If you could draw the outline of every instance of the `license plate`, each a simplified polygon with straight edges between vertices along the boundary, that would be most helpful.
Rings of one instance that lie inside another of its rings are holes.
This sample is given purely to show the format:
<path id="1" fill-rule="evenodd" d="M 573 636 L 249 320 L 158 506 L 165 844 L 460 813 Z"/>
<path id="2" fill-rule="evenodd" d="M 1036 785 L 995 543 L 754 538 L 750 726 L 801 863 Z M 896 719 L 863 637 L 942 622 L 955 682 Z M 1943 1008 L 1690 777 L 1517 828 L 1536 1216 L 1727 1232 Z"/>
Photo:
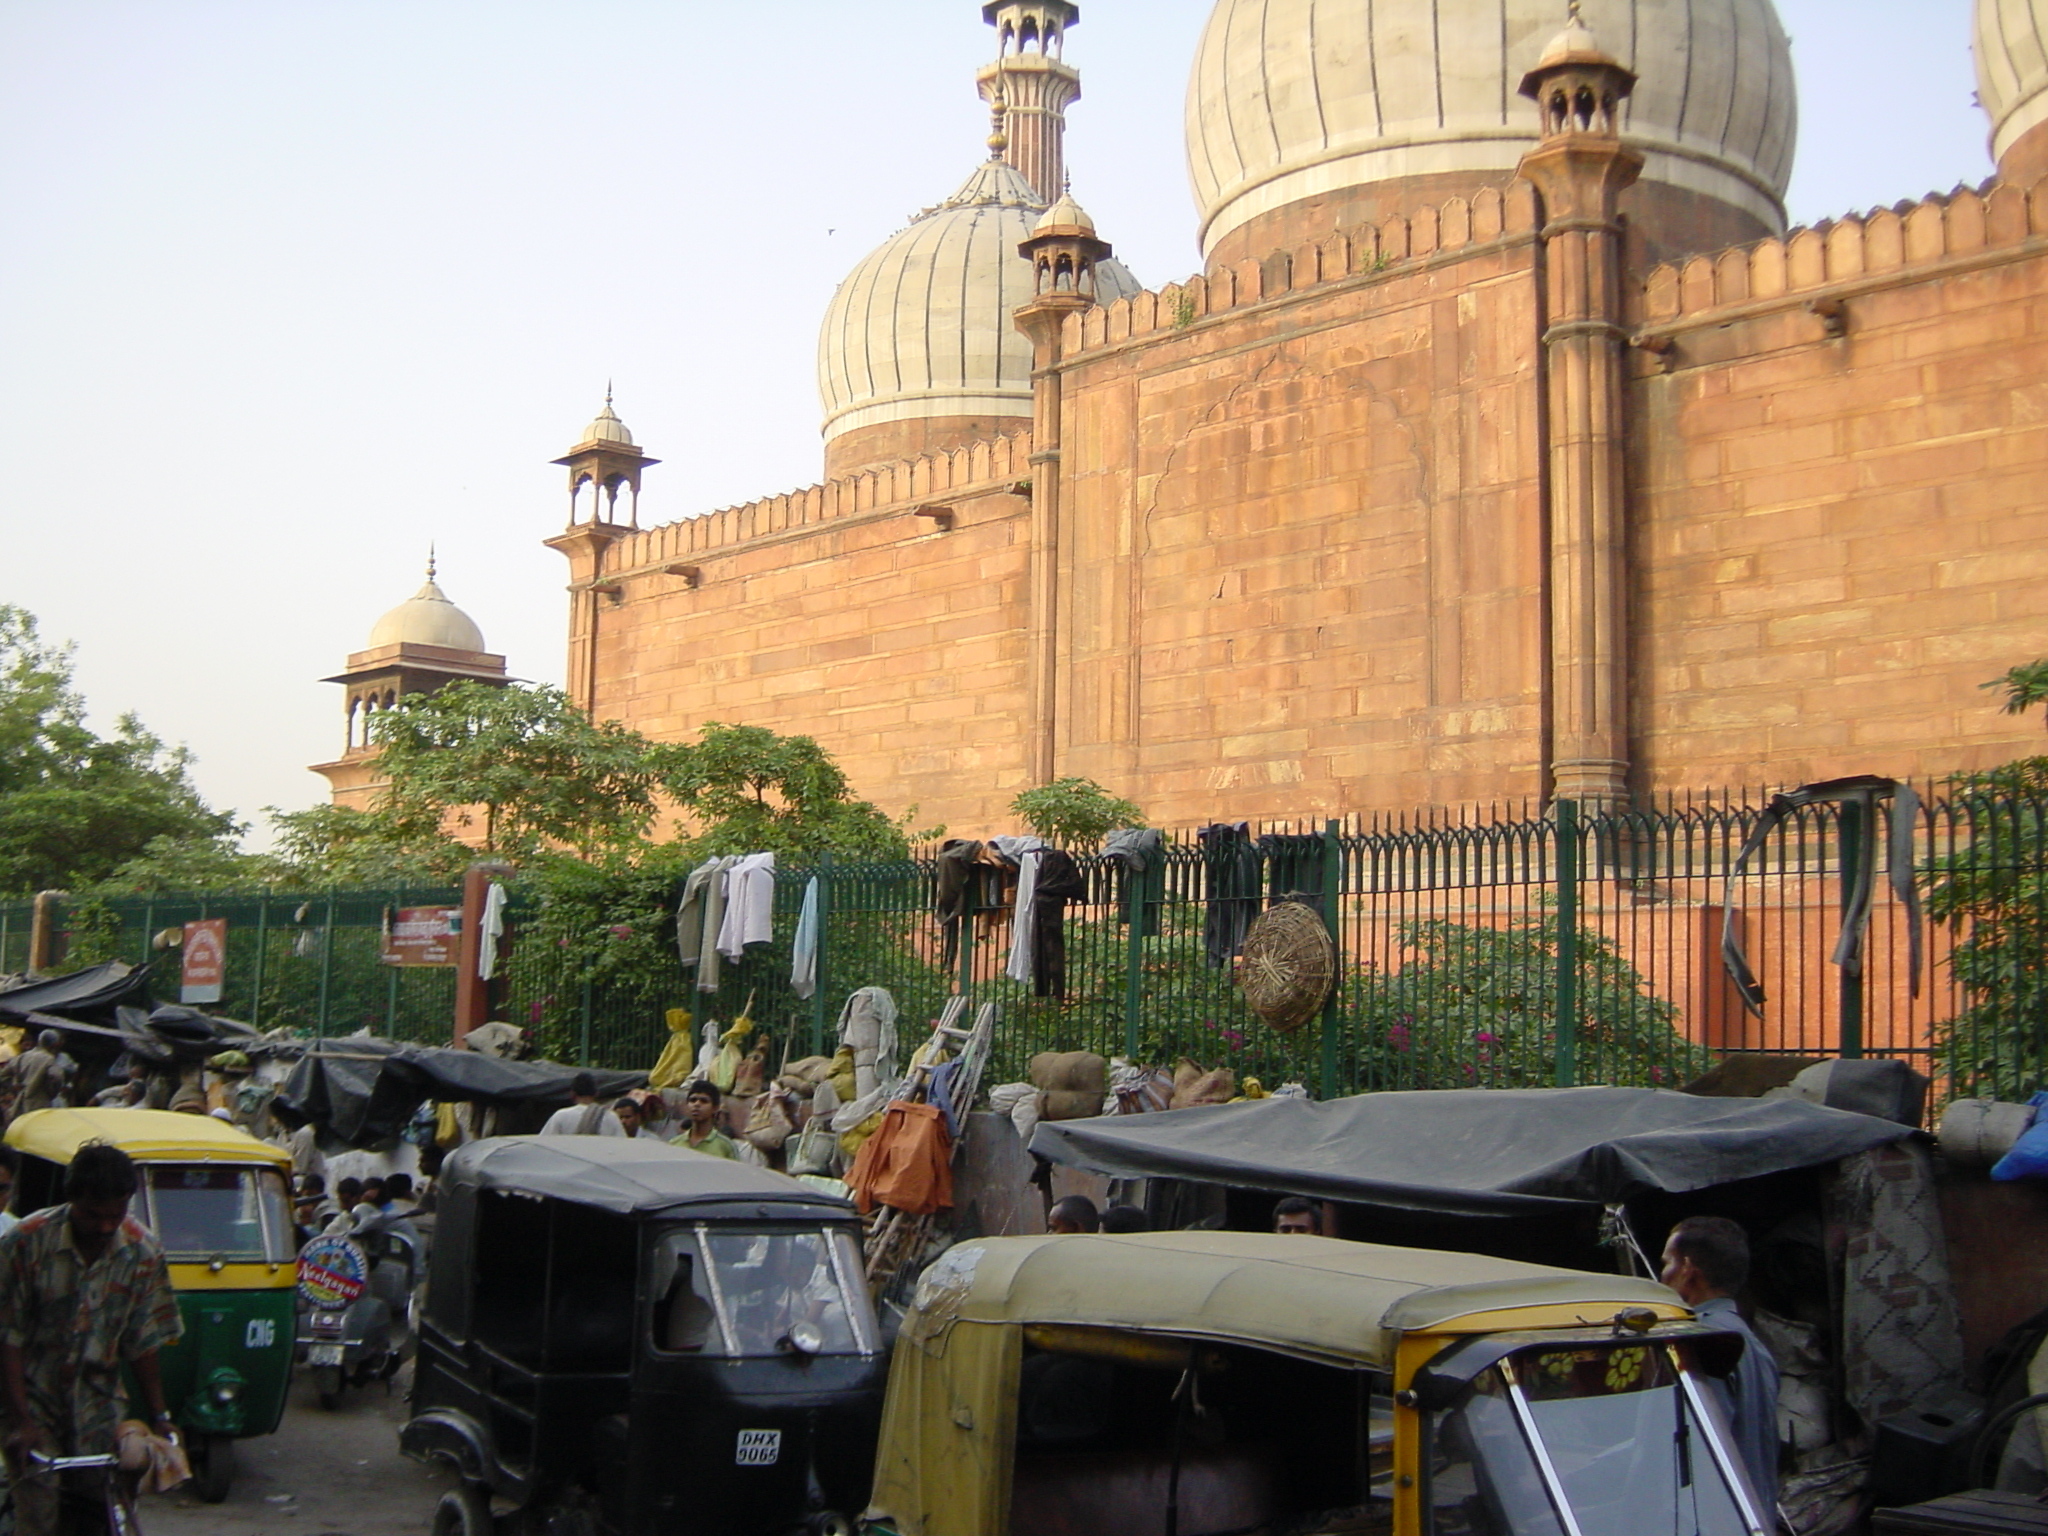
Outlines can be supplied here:
<path id="1" fill-rule="evenodd" d="M 738 1433 L 735 1463 L 744 1466 L 772 1466 L 778 1461 L 782 1435 L 781 1430 L 742 1430 Z"/>
<path id="2" fill-rule="evenodd" d="M 344 1346 L 337 1344 L 322 1345 L 317 1343 L 308 1349 L 308 1363 L 314 1367 L 343 1365 L 344 1360 Z"/>

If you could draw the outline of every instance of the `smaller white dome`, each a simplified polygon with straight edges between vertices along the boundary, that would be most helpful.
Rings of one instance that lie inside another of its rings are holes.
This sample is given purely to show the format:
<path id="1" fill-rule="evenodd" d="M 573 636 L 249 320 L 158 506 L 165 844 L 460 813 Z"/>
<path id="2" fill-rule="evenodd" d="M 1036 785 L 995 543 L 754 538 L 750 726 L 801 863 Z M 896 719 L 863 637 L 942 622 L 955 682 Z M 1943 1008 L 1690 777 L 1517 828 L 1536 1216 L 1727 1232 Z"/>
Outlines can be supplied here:
<path id="1" fill-rule="evenodd" d="M 1997 160 L 2024 134 L 2048 119 L 2048 40 L 2048 0 L 1979 0 L 1975 8 L 1974 54 L 1980 101 L 1992 121 L 1992 155 Z"/>
<path id="2" fill-rule="evenodd" d="M 584 433 L 582 441 L 600 441 L 613 443 L 627 447 L 637 446 L 630 432 L 614 412 L 609 397 L 600 413 L 590 424 Z"/>
<path id="3" fill-rule="evenodd" d="M 374 626 L 369 639 L 370 649 L 399 644 L 419 644 L 473 652 L 485 652 L 485 640 L 474 620 L 450 602 L 430 574 L 422 588 L 409 599 L 385 613 Z"/>
<path id="4" fill-rule="evenodd" d="M 1070 192 L 1063 192 L 1061 196 L 1039 219 L 1034 229 L 1034 236 L 1067 229 L 1078 229 L 1092 236 L 1096 233 L 1093 220 L 1072 197 Z"/>

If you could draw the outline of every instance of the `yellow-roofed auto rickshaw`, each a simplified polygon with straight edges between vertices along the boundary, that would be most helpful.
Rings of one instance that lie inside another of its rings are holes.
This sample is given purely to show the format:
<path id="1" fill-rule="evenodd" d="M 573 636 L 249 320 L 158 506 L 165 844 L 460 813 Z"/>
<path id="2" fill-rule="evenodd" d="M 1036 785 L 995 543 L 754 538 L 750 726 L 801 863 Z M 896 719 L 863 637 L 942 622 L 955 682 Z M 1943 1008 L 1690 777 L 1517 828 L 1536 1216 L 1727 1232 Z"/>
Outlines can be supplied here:
<path id="1" fill-rule="evenodd" d="M 981 1240 L 951 1248 L 921 1278 L 892 1360 L 872 1502 L 862 1527 L 873 1536 L 1200 1536 L 1380 1532 L 1411 1536 L 1764 1536 L 1774 1528 L 1747 1485 L 1710 1378 L 1733 1369 L 1741 1341 L 1698 1324 L 1670 1291 L 1653 1282 L 1449 1253 L 1269 1234 L 1172 1232 Z"/>
<path id="2" fill-rule="evenodd" d="M 63 1172 L 80 1146 L 96 1140 L 117 1145 L 136 1162 L 140 1185 L 130 1211 L 155 1236 L 165 1253 L 184 1322 L 183 1338 L 162 1355 L 164 1394 L 188 1447 L 198 1493 L 210 1502 L 224 1499 L 232 1476 L 234 1439 L 274 1432 L 283 1414 L 294 1353 L 295 1244 L 288 1187 L 289 1155 L 213 1117 L 139 1109 L 64 1109 L 24 1114 L 9 1127 L 5 1140 L 21 1154 L 14 1209 L 23 1214 L 63 1202 Z"/>

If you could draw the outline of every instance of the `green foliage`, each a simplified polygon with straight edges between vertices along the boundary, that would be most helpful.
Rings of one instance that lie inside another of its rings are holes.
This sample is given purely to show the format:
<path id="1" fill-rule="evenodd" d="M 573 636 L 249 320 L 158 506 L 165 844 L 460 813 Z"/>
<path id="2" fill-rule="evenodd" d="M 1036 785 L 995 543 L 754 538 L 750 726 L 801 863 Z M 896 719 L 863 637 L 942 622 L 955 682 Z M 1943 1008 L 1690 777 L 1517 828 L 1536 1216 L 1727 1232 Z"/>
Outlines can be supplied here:
<path id="1" fill-rule="evenodd" d="M 1042 839 L 1074 851 L 1094 852 L 1110 830 L 1145 827 L 1144 813 L 1135 803 L 1114 796 L 1093 780 L 1080 777 L 1066 777 L 1016 795 L 1009 807 Z"/>
<path id="2" fill-rule="evenodd" d="M 1968 844 L 1923 866 L 1928 916 L 1957 932 L 1948 964 L 1969 1002 L 1953 1019 L 1936 1026 L 1936 1045 L 1954 1093 L 2022 1101 L 2043 1084 L 2048 1068 L 2048 757 L 2033 757 L 1953 780 L 1957 808 L 1967 810 L 1972 834 Z"/>
<path id="3" fill-rule="evenodd" d="M 0 893 L 25 894 L 39 889 L 90 886 L 107 879 L 156 845 L 159 860 L 176 848 L 229 853 L 243 828 L 231 816 L 209 809 L 191 782 L 189 753 L 169 747 L 131 715 L 121 717 L 111 738 L 98 735 L 85 722 L 85 703 L 73 684 L 72 648 L 42 642 L 33 616 L 19 607 L 0 605 Z"/>
<path id="4" fill-rule="evenodd" d="M 226 891 L 247 892 L 279 888 L 291 878 L 292 872 L 284 862 L 274 856 L 242 852 L 216 841 L 197 841 L 161 835 L 151 840 L 139 854 L 92 888 L 101 896 L 143 896 Z"/>
<path id="5" fill-rule="evenodd" d="M 782 736 L 762 727 L 707 722 L 696 742 L 655 748 L 661 786 L 701 824 L 692 848 L 701 856 L 767 851 L 789 858 L 812 859 L 829 852 L 836 857 L 887 859 L 906 857 L 912 841 L 933 838 L 944 829 L 908 830 L 914 808 L 897 822 L 870 802 L 855 799 L 843 770 L 811 736 Z"/>
<path id="6" fill-rule="evenodd" d="M 410 695 L 395 708 L 374 715 L 370 733 L 387 786 L 379 812 L 389 820 L 392 839 L 417 848 L 451 825 L 479 831 L 478 850 L 488 856 L 517 858 L 554 845 L 590 855 L 640 839 L 654 820 L 656 777 L 652 742 L 615 722 L 592 721 L 558 688 L 459 681 L 433 693 Z"/>
<path id="7" fill-rule="evenodd" d="M 1981 688 L 2002 690 L 2004 694 L 2002 708 L 2005 713 L 2019 714 L 2034 706 L 2048 701 L 2048 657 L 2014 667 L 2000 677 L 1981 684 Z"/>
<path id="8" fill-rule="evenodd" d="M 1548 912 L 1494 929 L 1435 919 L 1405 923 L 1399 932 L 1402 946 L 1419 955 L 1396 972 L 1367 974 L 1357 989 L 1361 1081 L 1367 1084 L 1426 1088 L 1554 1086 L 1556 1079 L 1558 946 L 1562 929 L 1556 913 Z M 1708 1054 L 1682 1037 L 1673 1005 L 1655 994 L 1610 938 L 1582 927 L 1578 933 L 1577 1049 L 1580 1081 L 1676 1087 L 1706 1069 Z"/>
<path id="9" fill-rule="evenodd" d="M 277 833 L 276 858 L 284 871 L 279 881 L 307 888 L 382 887 L 453 882 L 477 856 L 476 851 L 443 835 L 437 827 L 417 827 L 386 811 L 362 811 L 327 803 L 296 812 L 268 812 Z"/>

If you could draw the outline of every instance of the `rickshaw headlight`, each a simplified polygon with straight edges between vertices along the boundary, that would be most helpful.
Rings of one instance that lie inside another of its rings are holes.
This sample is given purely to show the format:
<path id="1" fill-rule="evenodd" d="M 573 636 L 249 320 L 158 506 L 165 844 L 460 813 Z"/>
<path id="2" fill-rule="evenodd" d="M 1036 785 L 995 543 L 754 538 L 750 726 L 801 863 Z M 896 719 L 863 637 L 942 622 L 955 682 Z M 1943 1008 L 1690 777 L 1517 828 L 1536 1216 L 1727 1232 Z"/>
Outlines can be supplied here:
<path id="1" fill-rule="evenodd" d="M 820 1330 L 813 1322 L 801 1321 L 794 1324 L 786 1337 L 785 1344 L 793 1351 L 809 1355 L 818 1353 L 822 1349 L 824 1341 Z"/>
<path id="2" fill-rule="evenodd" d="M 207 1385 L 208 1394 L 216 1405 L 225 1408 L 238 1398 L 244 1386 L 243 1378 L 232 1369 L 222 1368 L 209 1377 Z"/>

